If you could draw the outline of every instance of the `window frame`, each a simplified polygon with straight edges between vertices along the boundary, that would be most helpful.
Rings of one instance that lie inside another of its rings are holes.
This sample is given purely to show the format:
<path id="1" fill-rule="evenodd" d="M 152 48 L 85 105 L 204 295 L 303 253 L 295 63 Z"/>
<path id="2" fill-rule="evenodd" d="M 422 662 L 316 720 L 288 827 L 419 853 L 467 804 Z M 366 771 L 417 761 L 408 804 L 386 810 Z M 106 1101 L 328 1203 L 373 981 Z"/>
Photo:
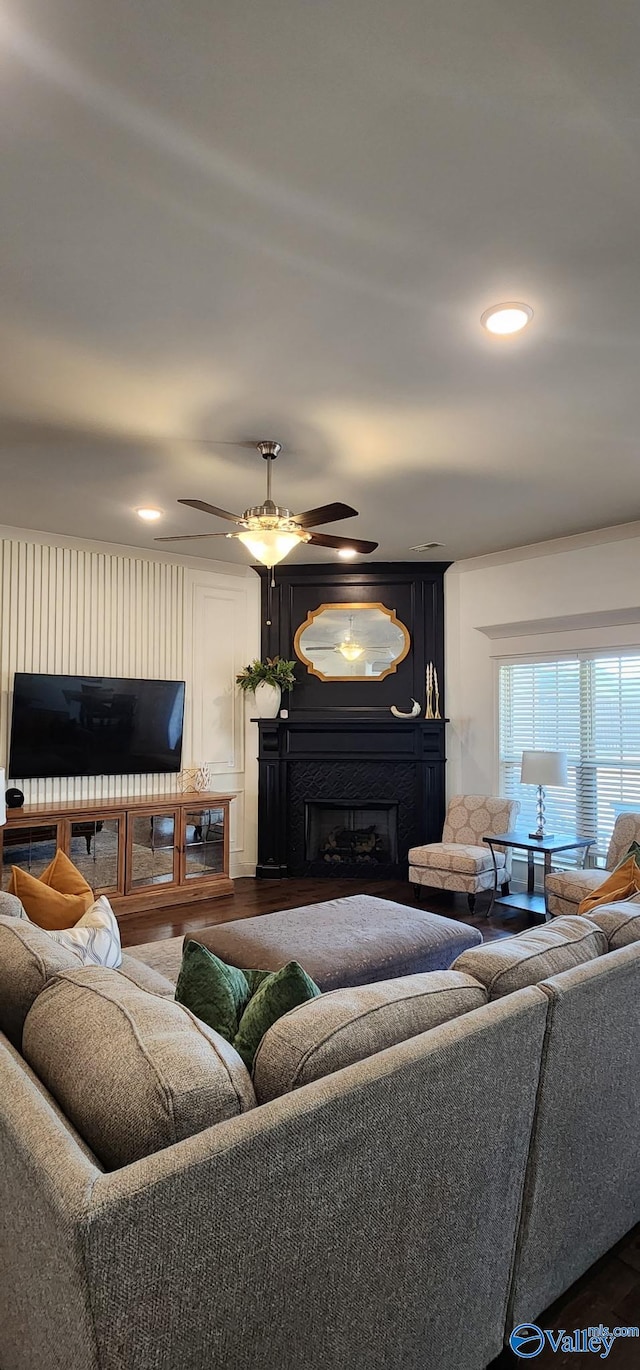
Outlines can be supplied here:
<path id="1" fill-rule="evenodd" d="M 612 646 L 553 651 L 540 650 L 523 653 L 512 653 L 494 656 L 494 762 L 495 782 L 494 793 L 503 795 L 503 764 L 518 764 L 513 762 L 503 763 L 501 741 L 502 730 L 501 699 L 501 671 L 503 667 L 522 665 L 554 665 L 562 661 L 577 661 L 580 665 L 580 698 L 589 691 L 589 666 L 608 658 L 621 662 L 626 658 L 640 658 L 640 642 L 617 647 Z M 598 820 L 597 785 L 592 785 L 589 801 L 589 784 L 586 780 L 580 784 L 576 783 L 576 833 L 587 832 L 596 836 L 596 843 L 590 855 L 592 864 L 604 864 L 607 852 L 598 841 Z M 590 769 L 595 778 L 598 768 L 597 760 L 589 761 L 588 753 L 593 751 L 593 709 L 586 703 L 580 710 L 580 761 L 569 761 L 576 769 Z M 575 865 L 577 859 L 567 854 L 566 861 L 562 857 L 562 864 Z M 640 762 L 629 764 L 629 770 L 640 772 Z M 611 769 L 626 769 L 612 761 Z"/>

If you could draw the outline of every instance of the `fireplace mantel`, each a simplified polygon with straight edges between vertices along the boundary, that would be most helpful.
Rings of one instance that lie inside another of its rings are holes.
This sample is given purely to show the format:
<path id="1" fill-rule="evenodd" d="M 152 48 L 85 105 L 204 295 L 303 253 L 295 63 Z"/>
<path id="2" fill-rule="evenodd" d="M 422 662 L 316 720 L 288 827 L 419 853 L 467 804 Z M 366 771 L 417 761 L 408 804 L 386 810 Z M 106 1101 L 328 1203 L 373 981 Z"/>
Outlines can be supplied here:
<path id="1" fill-rule="evenodd" d="M 384 875 L 405 876 L 409 846 L 440 839 L 444 810 L 445 720 L 400 720 L 378 713 L 330 716 L 326 711 L 317 717 L 259 720 L 259 847 L 257 876 L 277 878 L 310 873 L 304 850 L 305 804 L 311 800 L 351 800 L 354 804 L 387 799 L 398 804 L 398 860 L 392 871 L 385 867 Z M 338 867 L 326 875 L 341 873 Z"/>

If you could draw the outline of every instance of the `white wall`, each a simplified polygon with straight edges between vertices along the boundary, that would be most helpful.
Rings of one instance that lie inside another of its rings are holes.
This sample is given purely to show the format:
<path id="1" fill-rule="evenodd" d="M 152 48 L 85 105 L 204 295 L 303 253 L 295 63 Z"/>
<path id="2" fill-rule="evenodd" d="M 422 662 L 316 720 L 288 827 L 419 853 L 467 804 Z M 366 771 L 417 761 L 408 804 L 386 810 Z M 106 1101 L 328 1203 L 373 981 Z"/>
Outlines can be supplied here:
<path id="1" fill-rule="evenodd" d="M 248 709 L 235 684 L 235 672 L 260 650 L 259 581 L 252 569 L 208 562 L 206 569 L 196 560 L 16 530 L 0 529 L 0 764 L 7 764 L 13 675 L 17 671 L 103 674 L 186 680 L 186 702 L 183 766 L 207 761 L 213 771 L 215 790 L 239 793 L 231 809 L 231 875 L 254 874 L 257 849 L 257 729 L 248 720 Z M 12 777 L 31 801 L 168 793 L 177 788 L 177 776 L 148 775 L 30 781 Z"/>
<path id="2" fill-rule="evenodd" d="M 635 523 L 453 564 L 445 576 L 447 714 L 451 720 L 447 734 L 447 792 L 497 792 L 497 670 L 499 658 L 621 646 L 640 646 L 640 524 Z"/>

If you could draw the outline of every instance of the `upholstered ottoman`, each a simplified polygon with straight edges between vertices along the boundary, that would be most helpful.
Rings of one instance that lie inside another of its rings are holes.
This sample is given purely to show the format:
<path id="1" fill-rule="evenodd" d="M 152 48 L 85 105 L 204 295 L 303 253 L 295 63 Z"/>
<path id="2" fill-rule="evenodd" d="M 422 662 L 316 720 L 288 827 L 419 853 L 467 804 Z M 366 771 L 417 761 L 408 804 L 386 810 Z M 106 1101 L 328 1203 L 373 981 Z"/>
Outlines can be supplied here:
<path id="1" fill-rule="evenodd" d="M 323 991 L 373 982 L 419 972 L 446 969 L 462 951 L 483 942 L 478 930 L 441 916 L 368 895 L 355 895 L 280 912 L 228 922 L 188 934 L 227 962 L 242 968 L 277 969 L 290 960 L 298 960 Z"/>

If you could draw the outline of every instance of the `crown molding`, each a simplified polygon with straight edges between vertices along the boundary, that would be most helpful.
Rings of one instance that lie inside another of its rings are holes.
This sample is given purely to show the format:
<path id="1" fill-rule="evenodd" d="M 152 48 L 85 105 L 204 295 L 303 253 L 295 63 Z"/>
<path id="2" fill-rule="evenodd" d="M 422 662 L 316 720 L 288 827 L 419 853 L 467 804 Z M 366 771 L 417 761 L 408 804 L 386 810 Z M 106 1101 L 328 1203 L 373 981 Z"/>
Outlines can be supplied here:
<path id="1" fill-rule="evenodd" d="M 499 566 L 553 555 L 562 554 L 589 547 L 635 539 L 640 539 L 640 520 L 552 539 L 542 542 L 524 545 L 454 562 L 446 573 L 447 579 L 453 576 L 490 567 Z"/>

